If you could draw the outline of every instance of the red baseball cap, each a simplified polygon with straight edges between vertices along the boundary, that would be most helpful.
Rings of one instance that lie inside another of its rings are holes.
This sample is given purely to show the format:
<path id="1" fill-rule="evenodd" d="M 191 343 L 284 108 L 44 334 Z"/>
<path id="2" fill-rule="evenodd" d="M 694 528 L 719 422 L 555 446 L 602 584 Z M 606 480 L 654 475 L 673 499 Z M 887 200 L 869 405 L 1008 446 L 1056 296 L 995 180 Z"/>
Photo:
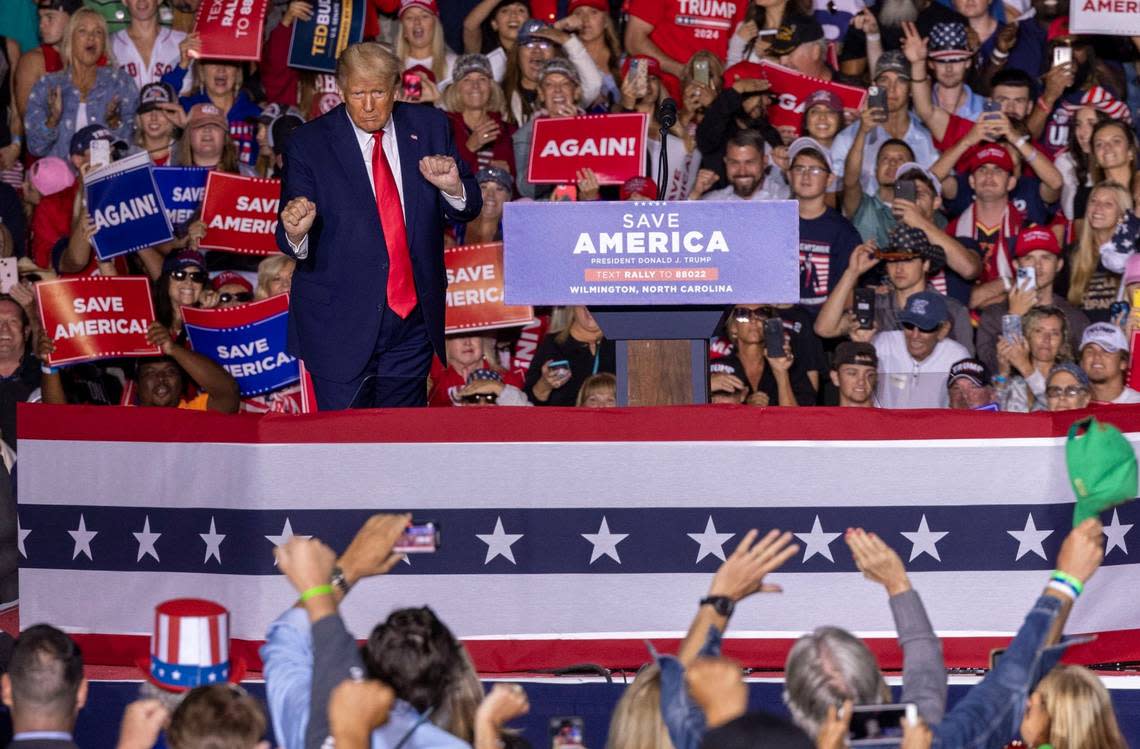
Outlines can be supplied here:
<path id="1" fill-rule="evenodd" d="M 245 291 L 253 293 L 254 289 L 251 283 L 244 277 L 238 273 L 231 271 L 225 271 L 220 273 L 211 280 L 211 288 L 215 291 L 220 290 L 223 286 L 231 284 L 241 286 Z"/>
<path id="2" fill-rule="evenodd" d="M 1015 242 L 1014 251 L 1014 256 L 1019 258 L 1025 256 L 1034 251 L 1042 250 L 1058 256 L 1062 254 L 1062 249 L 1054 233 L 1045 227 L 1035 226 L 1021 231 Z"/>
<path id="3" fill-rule="evenodd" d="M 635 176 L 626 180 L 621 186 L 619 192 L 620 200 L 624 201 L 628 200 L 635 194 L 641 195 L 651 200 L 655 200 L 658 193 L 658 188 L 655 182 L 651 178 L 642 176 Z"/>
<path id="4" fill-rule="evenodd" d="M 737 81 L 743 79 L 765 79 L 763 66 L 757 63 L 749 62 L 746 61 L 735 64 L 724 71 L 724 85 L 726 88 L 730 87 Z"/>
<path id="5" fill-rule="evenodd" d="M 996 165 L 1013 175 L 1015 169 L 1013 159 L 1003 146 L 996 143 L 988 143 L 975 146 L 968 155 L 969 172 L 973 172 L 983 165 L 988 164 Z"/>
<path id="6" fill-rule="evenodd" d="M 439 18 L 439 10 L 436 0 L 401 0 L 398 15 L 402 15 L 407 10 L 413 7 L 417 7 L 427 11 Z"/>
<path id="7" fill-rule="evenodd" d="M 1047 43 L 1055 39 L 1072 37 L 1069 20 L 1069 16 L 1061 16 L 1054 19 L 1049 25 L 1047 31 Z"/>
<path id="8" fill-rule="evenodd" d="M 568 7 L 568 14 L 573 13 L 578 7 L 590 7 L 609 14 L 610 9 L 608 0 L 570 0 Z"/>

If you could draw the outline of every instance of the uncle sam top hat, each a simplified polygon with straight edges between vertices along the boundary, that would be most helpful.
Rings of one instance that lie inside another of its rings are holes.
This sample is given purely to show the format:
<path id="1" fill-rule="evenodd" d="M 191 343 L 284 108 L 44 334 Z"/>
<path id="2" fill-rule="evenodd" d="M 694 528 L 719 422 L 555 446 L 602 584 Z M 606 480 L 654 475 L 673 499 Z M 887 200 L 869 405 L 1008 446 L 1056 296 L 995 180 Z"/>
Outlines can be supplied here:
<path id="1" fill-rule="evenodd" d="M 151 639 L 149 663 L 143 667 L 151 681 L 162 689 L 174 692 L 186 691 L 199 686 L 229 682 L 239 683 L 246 668 L 241 659 L 231 664 L 229 650 L 229 611 L 220 604 L 208 600 L 185 598 L 165 601 L 156 606 L 154 629 Z"/>

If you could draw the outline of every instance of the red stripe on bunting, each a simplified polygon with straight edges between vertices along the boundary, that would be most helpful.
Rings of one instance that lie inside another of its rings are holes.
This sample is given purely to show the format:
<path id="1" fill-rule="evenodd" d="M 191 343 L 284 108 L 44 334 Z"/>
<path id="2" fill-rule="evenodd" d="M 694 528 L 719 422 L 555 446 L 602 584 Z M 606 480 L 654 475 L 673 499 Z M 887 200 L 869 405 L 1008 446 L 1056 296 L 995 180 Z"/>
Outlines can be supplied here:
<path id="1" fill-rule="evenodd" d="M 546 442 L 586 441 L 599 442 L 774 440 L 899 440 L 1062 437 L 1076 418 L 1091 413 L 1127 432 L 1140 432 L 1140 406 L 1103 406 L 1080 412 L 1013 414 L 944 410 L 885 410 L 822 408 L 764 408 L 729 405 L 618 409 L 530 408 L 437 408 L 359 411 L 303 415 L 253 414 L 228 415 L 157 408 L 120 408 L 116 411 L 94 406 L 54 406 L 20 403 L 17 410 L 21 439 L 156 442 L 268 443 L 387 443 Z"/>
<path id="2" fill-rule="evenodd" d="M 574 640 L 530 639 L 524 640 L 469 640 L 464 642 L 478 672 L 482 674 L 519 673 L 541 669 L 556 669 L 583 663 L 598 664 L 614 670 L 639 668 L 649 657 L 643 639 Z M 148 637 L 140 635 L 71 634 L 72 638 L 81 646 L 87 665 L 112 666 L 133 666 L 148 659 Z M 1140 660 L 1140 629 L 1100 633 L 1094 641 L 1070 648 L 1064 660 L 1071 663 L 1094 664 Z M 788 651 L 795 640 L 789 638 L 767 639 L 729 639 L 724 640 L 724 654 L 738 660 L 747 668 L 781 671 Z M 945 663 L 948 668 L 988 668 L 991 650 L 1008 646 L 1010 637 L 963 637 L 942 639 Z M 885 671 L 902 670 L 902 653 L 894 638 L 874 638 L 865 640 Z M 230 640 L 230 659 L 243 662 L 248 671 L 262 671 L 258 650 L 264 642 L 247 640 Z M 653 639 L 653 644 L 661 653 L 676 653 L 680 639 Z"/>

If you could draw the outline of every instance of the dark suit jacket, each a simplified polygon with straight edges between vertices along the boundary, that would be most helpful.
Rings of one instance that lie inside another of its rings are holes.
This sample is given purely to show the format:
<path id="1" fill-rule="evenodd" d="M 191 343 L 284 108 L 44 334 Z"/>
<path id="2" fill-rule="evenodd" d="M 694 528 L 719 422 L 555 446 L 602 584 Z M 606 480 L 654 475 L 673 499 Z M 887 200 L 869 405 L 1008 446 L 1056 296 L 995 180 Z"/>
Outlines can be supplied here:
<path id="1" fill-rule="evenodd" d="M 376 342 L 386 297 L 388 254 L 366 167 L 346 108 L 342 105 L 293 132 L 286 147 L 281 196 L 281 209 L 294 197 L 304 196 L 316 203 L 317 217 L 308 236 L 308 256 L 298 263 L 292 282 L 289 322 L 289 351 L 320 377 L 347 383 L 363 372 Z M 445 218 L 467 222 L 479 214 L 482 206 L 480 189 L 453 145 L 450 126 L 444 113 L 428 106 L 396 103 L 392 114 L 398 142 L 407 236 L 417 294 L 435 352 L 444 360 L 445 274 L 442 241 Z M 467 193 L 463 211 L 455 211 L 419 171 L 419 160 L 426 155 L 449 155 L 455 159 Z M 276 233 L 279 249 L 293 256 L 280 221 Z"/>

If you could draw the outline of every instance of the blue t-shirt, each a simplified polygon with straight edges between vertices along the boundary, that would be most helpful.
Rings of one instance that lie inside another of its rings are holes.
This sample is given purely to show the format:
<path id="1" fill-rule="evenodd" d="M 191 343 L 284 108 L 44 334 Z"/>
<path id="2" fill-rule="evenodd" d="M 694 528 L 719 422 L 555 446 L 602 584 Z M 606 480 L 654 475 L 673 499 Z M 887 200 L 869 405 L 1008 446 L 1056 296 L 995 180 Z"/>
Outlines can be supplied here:
<path id="1" fill-rule="evenodd" d="M 810 310 L 821 306 L 847 268 L 852 252 L 862 241 L 853 224 L 834 209 L 828 207 L 821 216 L 813 219 L 799 219 L 800 240 L 799 249 L 800 271 L 800 302 Z"/>

